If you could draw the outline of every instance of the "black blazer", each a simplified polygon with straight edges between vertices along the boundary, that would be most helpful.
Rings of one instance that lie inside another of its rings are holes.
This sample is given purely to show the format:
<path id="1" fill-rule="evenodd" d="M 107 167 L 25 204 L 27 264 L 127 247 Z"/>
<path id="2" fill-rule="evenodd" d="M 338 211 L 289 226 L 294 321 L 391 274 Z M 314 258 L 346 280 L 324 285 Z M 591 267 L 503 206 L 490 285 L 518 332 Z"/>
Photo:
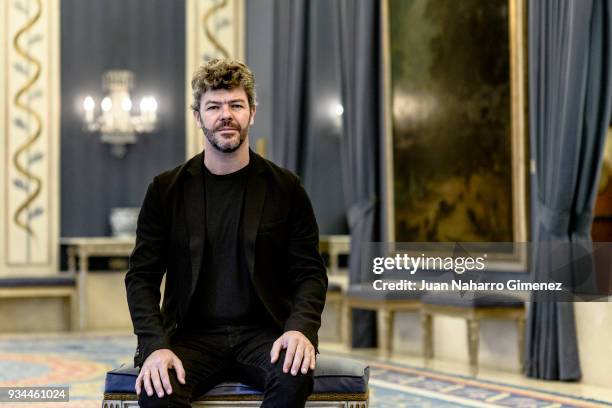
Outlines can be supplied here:
<path id="1" fill-rule="evenodd" d="M 203 249 L 205 233 L 203 177 L 202 170 L 203 152 L 178 167 L 156 176 L 149 186 L 138 218 L 135 248 L 130 257 L 129 269 L 125 279 L 129 307 L 138 343 L 134 363 L 138 367 L 153 350 L 169 347 L 169 338 L 185 316 L 193 294 L 202 267 Z M 243 214 L 245 259 L 255 290 L 275 321 L 283 331 L 296 330 L 301 332 L 317 347 L 317 336 L 327 288 L 326 271 L 318 250 L 318 228 L 309 198 L 295 175 L 250 151 L 251 168 L 248 177 Z M 166 279 L 163 303 L 160 311 L 160 286 L 165 272 Z"/>

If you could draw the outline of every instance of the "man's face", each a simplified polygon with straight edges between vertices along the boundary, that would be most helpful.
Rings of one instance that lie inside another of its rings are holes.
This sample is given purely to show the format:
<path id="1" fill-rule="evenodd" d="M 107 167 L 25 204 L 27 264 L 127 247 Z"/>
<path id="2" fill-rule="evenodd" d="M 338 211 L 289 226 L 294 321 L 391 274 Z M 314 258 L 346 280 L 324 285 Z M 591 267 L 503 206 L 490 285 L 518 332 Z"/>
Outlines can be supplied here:
<path id="1" fill-rule="evenodd" d="M 194 116 L 198 125 L 202 128 L 205 135 L 210 144 L 217 150 L 221 152 L 228 153 L 236 151 L 243 143 L 247 138 L 249 126 L 253 124 L 255 113 L 255 106 L 251 109 L 248 103 L 247 95 L 243 88 L 237 87 L 238 88 L 213 90 L 206 91 L 201 98 L 199 112 L 194 112 Z"/>

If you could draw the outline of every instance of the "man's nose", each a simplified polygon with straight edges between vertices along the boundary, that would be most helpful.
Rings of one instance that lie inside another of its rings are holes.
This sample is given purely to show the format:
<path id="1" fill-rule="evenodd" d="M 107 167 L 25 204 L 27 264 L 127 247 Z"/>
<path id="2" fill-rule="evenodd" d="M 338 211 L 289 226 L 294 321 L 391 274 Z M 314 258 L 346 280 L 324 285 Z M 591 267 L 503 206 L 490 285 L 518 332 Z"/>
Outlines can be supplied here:
<path id="1" fill-rule="evenodd" d="M 224 118 L 231 118 L 231 112 L 229 106 L 229 104 L 223 104 L 222 106 L 221 113 L 221 117 Z"/>

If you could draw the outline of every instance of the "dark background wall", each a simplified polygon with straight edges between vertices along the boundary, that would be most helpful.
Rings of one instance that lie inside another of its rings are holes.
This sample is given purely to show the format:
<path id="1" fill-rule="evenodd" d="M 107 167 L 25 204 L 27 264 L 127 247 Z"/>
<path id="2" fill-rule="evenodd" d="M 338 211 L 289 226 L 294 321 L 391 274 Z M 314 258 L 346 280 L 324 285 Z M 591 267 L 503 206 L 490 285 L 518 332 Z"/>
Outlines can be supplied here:
<path id="1" fill-rule="evenodd" d="M 61 236 L 97 236 L 110 234 L 109 216 L 111 207 L 140 206 L 148 184 L 155 175 L 182 162 L 185 156 L 185 126 L 184 122 L 185 102 L 185 2 L 181 0 L 61 0 L 61 92 L 62 96 L 61 119 Z M 129 146 L 125 157 L 118 159 L 110 154 L 109 145 L 101 142 L 98 134 L 89 133 L 83 130 L 82 113 L 82 100 L 88 94 L 93 96 L 98 106 L 103 95 L 101 74 L 110 69 L 128 69 L 134 72 L 133 104 L 137 107 L 142 95 L 153 94 L 158 102 L 158 129 L 153 133 L 139 137 L 138 143 Z"/>

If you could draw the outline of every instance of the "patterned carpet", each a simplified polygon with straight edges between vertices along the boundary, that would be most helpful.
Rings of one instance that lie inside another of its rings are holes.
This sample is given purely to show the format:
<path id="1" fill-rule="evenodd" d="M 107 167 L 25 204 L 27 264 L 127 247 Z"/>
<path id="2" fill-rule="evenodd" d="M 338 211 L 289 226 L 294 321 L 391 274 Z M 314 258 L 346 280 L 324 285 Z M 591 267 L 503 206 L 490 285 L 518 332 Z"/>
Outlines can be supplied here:
<path id="1" fill-rule="evenodd" d="M 0 386 L 70 385 L 70 403 L 20 403 L 16 404 L 0 403 L 0 408 L 13 407 L 38 406 L 42 407 L 99 408 L 102 397 L 105 372 L 124 363 L 130 364 L 135 346 L 135 338 L 131 336 L 115 336 L 62 335 L 49 337 L 23 336 L 0 339 Z M 479 380 L 401 365 L 369 361 L 371 372 L 370 382 L 371 392 L 370 407 L 377 408 L 442 407 L 474 407 L 555 408 L 612 406 L 612 404 Z"/>

